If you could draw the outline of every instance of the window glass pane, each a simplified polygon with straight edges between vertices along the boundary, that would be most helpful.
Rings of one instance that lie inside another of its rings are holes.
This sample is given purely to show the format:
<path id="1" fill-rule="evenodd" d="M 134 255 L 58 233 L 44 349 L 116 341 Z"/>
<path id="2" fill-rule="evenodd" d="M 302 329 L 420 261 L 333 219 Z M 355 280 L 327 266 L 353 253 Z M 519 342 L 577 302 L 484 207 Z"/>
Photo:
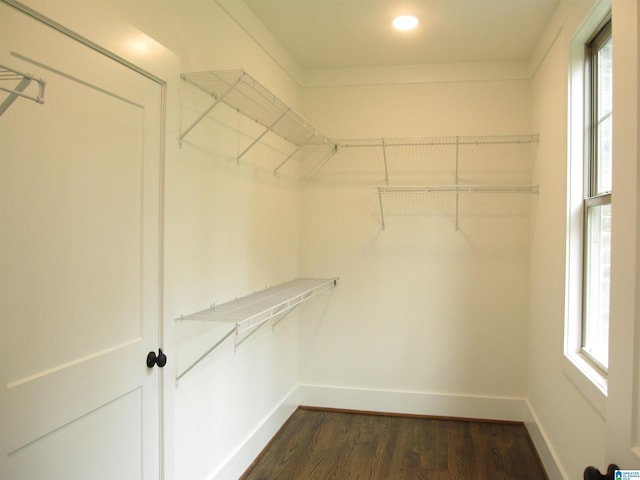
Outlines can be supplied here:
<path id="1" fill-rule="evenodd" d="M 608 115 L 598 126 L 598 147 L 597 154 L 598 156 L 596 178 L 597 176 L 597 194 L 608 192 L 612 191 L 612 117 Z"/>
<path id="2" fill-rule="evenodd" d="M 586 240 L 585 303 L 585 323 L 583 327 L 583 350 L 592 357 L 606 369 L 608 365 L 609 312 L 610 270 L 611 246 L 611 204 L 605 204 L 588 207 L 586 218 L 587 235 Z"/>
<path id="3" fill-rule="evenodd" d="M 611 171 L 612 149 L 612 40 L 610 35 L 607 40 L 599 46 L 597 52 L 596 90 L 597 102 L 596 131 L 597 156 L 595 160 L 597 164 L 596 175 L 596 194 L 611 191 L 612 175 Z"/>
<path id="4" fill-rule="evenodd" d="M 598 50 L 597 58 L 598 70 L 597 74 L 598 76 L 598 90 L 597 94 L 598 98 L 598 120 L 610 115 L 612 110 L 612 40 L 610 36 L 607 41 L 602 44 Z"/>

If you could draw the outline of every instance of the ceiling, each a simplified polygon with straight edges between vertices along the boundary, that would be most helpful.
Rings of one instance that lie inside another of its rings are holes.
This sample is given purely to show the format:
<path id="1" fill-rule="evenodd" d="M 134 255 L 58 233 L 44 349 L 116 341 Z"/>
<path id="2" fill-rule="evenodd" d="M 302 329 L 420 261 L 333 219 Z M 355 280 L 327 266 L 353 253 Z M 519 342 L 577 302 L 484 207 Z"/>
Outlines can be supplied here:
<path id="1" fill-rule="evenodd" d="M 504 62 L 528 60 L 560 0 L 244 0 L 246 4 L 280 42 L 302 68 L 307 69 L 477 62 Z M 397 32 L 391 26 L 391 21 L 397 14 L 414 14 L 421 20 L 418 28 L 411 32 Z"/>

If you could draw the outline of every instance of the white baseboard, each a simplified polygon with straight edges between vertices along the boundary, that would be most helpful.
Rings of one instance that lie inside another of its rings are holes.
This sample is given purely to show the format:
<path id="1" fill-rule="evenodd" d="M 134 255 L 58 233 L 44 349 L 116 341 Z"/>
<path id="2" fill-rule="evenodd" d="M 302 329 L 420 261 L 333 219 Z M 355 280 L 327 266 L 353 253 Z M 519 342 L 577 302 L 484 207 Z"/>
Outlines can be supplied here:
<path id="1" fill-rule="evenodd" d="M 389 413 L 466 418 L 511 421 L 524 421 L 525 407 L 525 401 L 521 398 L 456 395 L 365 389 L 310 385 L 300 385 L 298 388 L 301 404 L 306 406 Z"/>
<path id="2" fill-rule="evenodd" d="M 211 480 L 237 480 L 247 469 L 262 451 L 286 421 L 297 408 L 300 404 L 298 396 L 298 387 L 294 387 L 272 410 L 254 430 L 246 436 L 244 441 L 240 444 L 216 472 L 212 475 Z"/>
<path id="3" fill-rule="evenodd" d="M 541 427 L 537 417 L 529 402 L 525 400 L 526 406 L 525 419 L 525 423 L 535 447 L 547 473 L 549 480 L 570 480 L 570 478 L 563 469 L 552 446 L 549 441 L 547 435 Z"/>
<path id="4" fill-rule="evenodd" d="M 289 392 L 245 439 L 213 475 L 211 480 L 235 480 L 247 469 L 299 405 L 303 406 L 386 413 L 435 416 L 525 422 L 536 448 L 551 480 L 569 480 L 556 461 L 553 449 L 549 447 L 545 434 L 539 427 L 535 414 L 526 400 L 522 398 L 440 394 L 353 388 L 312 385 L 298 385 Z"/>

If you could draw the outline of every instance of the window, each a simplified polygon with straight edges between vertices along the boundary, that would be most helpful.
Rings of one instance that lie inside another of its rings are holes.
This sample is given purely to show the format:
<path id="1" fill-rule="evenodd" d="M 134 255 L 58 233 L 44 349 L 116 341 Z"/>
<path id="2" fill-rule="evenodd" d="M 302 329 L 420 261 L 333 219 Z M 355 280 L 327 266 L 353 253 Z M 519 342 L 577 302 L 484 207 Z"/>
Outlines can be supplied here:
<path id="1" fill-rule="evenodd" d="M 563 372 L 604 418 L 607 409 L 610 266 L 612 196 L 612 54 L 611 0 L 598 0 L 575 32 L 569 46 L 568 160 L 567 209 L 567 261 L 565 298 L 566 302 Z"/>
<path id="2" fill-rule="evenodd" d="M 582 325 L 581 352 L 598 368 L 606 373 L 608 366 L 611 235 L 612 161 L 612 35 L 611 24 L 609 20 L 586 45 L 586 99 L 585 103 L 586 123 L 585 176 L 583 210 L 584 215 L 583 226 Z"/>

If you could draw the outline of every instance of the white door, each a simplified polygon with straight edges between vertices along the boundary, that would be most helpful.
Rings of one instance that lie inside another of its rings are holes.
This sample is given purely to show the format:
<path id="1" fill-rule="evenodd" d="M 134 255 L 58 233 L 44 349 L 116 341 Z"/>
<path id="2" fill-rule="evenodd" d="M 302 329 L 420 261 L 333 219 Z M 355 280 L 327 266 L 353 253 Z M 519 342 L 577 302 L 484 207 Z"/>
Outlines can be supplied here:
<path id="1" fill-rule="evenodd" d="M 161 224 L 162 87 L 156 82 L 72 38 L 0 2 L 0 64 L 47 80 L 43 105 L 20 97 L 0 115 L 0 324 L 1 372 L 0 478 L 10 480 L 97 480 L 158 479 L 160 475 L 160 414 L 159 367 L 147 368 L 146 354 L 159 348 Z M 18 81 L 0 77 L 0 88 L 14 88 Z M 34 82 L 22 93 L 38 93 Z M 0 90 L 0 104 L 8 95 Z"/>

